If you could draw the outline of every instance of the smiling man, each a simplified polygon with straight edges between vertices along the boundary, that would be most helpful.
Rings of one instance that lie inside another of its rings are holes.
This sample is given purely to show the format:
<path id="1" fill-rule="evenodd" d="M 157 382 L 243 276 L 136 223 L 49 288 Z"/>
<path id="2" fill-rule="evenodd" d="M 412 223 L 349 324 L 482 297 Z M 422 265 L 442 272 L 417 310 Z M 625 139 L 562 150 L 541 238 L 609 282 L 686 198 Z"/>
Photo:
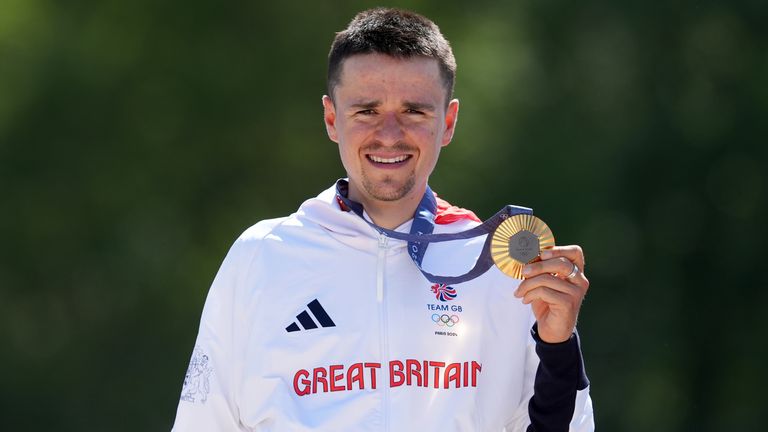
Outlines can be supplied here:
<path id="1" fill-rule="evenodd" d="M 589 284 L 584 274 L 584 257 L 579 246 L 556 247 L 541 253 L 541 259 L 524 267 L 525 280 L 511 278 L 489 264 L 486 245 L 487 228 L 514 214 L 529 214 L 531 210 L 510 206 L 483 224 L 474 214 L 437 198 L 427 184 L 442 149 L 452 141 L 460 103 L 452 97 L 456 64 L 449 45 L 435 24 L 421 15 L 393 9 L 375 9 L 359 13 L 344 31 L 337 34 L 329 55 L 328 94 L 323 97 L 324 119 L 329 138 L 337 144 L 347 176 L 287 217 L 259 222 L 240 236 L 223 262 L 209 292 L 178 409 L 174 431 L 593 431 L 594 425 L 588 385 L 575 326 L 581 303 Z"/>
<path id="2" fill-rule="evenodd" d="M 458 112 L 458 100 L 450 100 L 449 91 L 440 76 L 439 64 L 434 58 L 424 57 L 400 58 L 385 54 L 371 53 L 347 57 L 339 71 L 331 71 L 339 77 L 331 82 L 335 85 L 323 99 L 326 126 L 330 139 L 338 143 L 342 162 L 349 177 L 349 198 L 362 204 L 375 223 L 387 228 L 395 228 L 411 218 L 425 191 L 428 178 L 435 167 L 441 148 L 451 142 Z"/>

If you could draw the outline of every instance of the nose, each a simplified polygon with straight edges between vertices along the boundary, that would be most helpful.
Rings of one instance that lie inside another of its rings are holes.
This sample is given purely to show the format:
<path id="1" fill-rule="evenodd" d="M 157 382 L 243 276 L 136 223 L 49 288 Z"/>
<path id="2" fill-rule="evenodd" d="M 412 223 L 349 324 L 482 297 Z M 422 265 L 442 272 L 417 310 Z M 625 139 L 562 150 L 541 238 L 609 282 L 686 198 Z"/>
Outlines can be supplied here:
<path id="1" fill-rule="evenodd" d="M 402 124 L 396 113 L 383 113 L 381 117 L 376 129 L 376 138 L 384 144 L 394 144 L 402 141 L 404 137 L 404 132 Z"/>

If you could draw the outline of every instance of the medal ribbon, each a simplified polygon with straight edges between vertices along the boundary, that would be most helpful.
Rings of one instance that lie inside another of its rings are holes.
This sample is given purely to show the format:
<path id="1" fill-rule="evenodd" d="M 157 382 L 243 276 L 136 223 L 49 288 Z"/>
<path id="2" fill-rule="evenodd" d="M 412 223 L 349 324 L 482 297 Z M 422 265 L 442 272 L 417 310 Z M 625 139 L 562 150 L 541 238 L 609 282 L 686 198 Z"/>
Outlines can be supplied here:
<path id="1" fill-rule="evenodd" d="M 486 272 L 493 264 L 490 252 L 491 235 L 498 226 L 509 217 L 520 214 L 533 214 L 531 209 L 523 207 L 508 205 L 488 219 L 472 229 L 455 233 L 433 234 L 437 207 L 436 199 L 428 185 L 425 193 L 416 210 L 411 227 L 410 233 L 404 233 L 381 227 L 365 219 L 363 205 L 348 198 L 348 182 L 344 179 L 339 179 L 336 184 L 336 194 L 340 201 L 379 233 L 387 237 L 408 242 L 408 251 L 414 263 L 430 283 L 451 285 L 468 281 L 478 277 Z M 452 276 L 441 276 L 430 273 L 423 269 L 421 264 L 429 244 L 477 237 L 484 235 L 488 235 L 482 249 L 481 253 L 472 269 L 462 275 Z"/>

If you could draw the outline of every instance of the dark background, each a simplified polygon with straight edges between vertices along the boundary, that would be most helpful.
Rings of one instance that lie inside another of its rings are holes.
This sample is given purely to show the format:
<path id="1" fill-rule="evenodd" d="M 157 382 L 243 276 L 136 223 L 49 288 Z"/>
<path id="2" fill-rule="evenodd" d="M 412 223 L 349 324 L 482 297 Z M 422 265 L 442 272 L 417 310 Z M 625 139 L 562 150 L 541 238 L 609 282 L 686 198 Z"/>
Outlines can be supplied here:
<path id="1" fill-rule="evenodd" d="M 321 116 L 326 54 L 333 36 L 359 10 L 378 3 L 355 1 L 258 2 L 254 1 L 86 1 L 0 0 L 0 428 L 4 431 L 161 431 L 170 429 L 208 286 L 234 237 L 260 219 L 284 215 L 344 174 L 335 145 L 326 138 Z M 397 3 L 432 17 L 452 42 L 459 66 L 455 93 L 462 103 L 456 139 L 445 150 L 430 183 L 446 199 L 488 217 L 508 202 L 532 207 L 553 229 L 560 244 L 579 243 L 586 249 L 592 286 L 579 320 L 600 431 L 759 431 L 768 421 L 765 393 L 768 331 L 765 238 L 768 149 L 768 7 L 764 1 L 476 1 L 416 0 Z"/>

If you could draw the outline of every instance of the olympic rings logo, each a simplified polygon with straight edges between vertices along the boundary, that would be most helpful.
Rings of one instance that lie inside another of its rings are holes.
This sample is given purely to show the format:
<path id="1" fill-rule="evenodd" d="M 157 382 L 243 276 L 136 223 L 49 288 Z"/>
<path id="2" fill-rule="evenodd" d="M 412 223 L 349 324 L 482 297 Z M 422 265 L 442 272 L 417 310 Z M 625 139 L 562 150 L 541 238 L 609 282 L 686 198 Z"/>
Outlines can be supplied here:
<path id="1" fill-rule="evenodd" d="M 440 314 L 433 314 L 431 318 L 433 322 L 434 322 L 439 326 L 443 326 L 452 327 L 459 322 L 459 317 L 456 315 L 452 315 L 450 316 L 446 314 L 438 315 Z"/>

